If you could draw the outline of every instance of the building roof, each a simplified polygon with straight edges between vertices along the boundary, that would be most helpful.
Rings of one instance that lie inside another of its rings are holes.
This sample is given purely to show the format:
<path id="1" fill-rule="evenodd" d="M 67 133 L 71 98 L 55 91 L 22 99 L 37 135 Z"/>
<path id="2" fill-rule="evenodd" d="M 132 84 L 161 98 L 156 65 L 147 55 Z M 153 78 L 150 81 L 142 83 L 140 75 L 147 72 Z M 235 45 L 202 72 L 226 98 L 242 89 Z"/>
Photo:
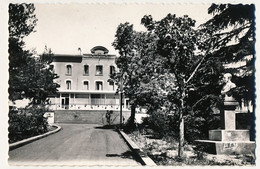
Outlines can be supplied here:
<path id="1" fill-rule="evenodd" d="M 91 53 L 81 54 L 77 55 L 73 54 L 54 54 L 53 57 L 56 58 L 75 58 L 92 57 L 105 57 L 112 58 L 116 57 L 116 55 L 108 54 L 109 50 L 106 48 L 102 46 L 96 46 L 91 49 Z"/>
<path id="2" fill-rule="evenodd" d="M 83 57 L 91 57 L 104 58 L 114 58 L 117 56 L 115 55 L 107 55 L 93 54 L 83 54 Z"/>
<path id="3" fill-rule="evenodd" d="M 81 58 L 82 56 L 83 55 L 79 55 L 65 54 L 54 54 L 53 57 L 75 57 L 75 58 L 77 57 Z"/>
<path id="4" fill-rule="evenodd" d="M 106 54 L 110 51 L 108 49 L 102 46 L 96 46 L 91 49 L 91 53 L 94 54 L 97 52 L 95 51 L 103 51 L 105 55 Z"/>
<path id="5" fill-rule="evenodd" d="M 84 58 L 108 58 L 113 59 L 117 56 L 115 55 L 111 55 L 105 54 L 107 55 L 102 54 L 104 55 L 100 54 L 86 54 L 80 55 L 64 54 L 54 54 L 52 57 L 57 61 L 56 59 L 67 59 L 65 60 L 72 59 L 77 60 L 81 59 L 80 60 Z"/>

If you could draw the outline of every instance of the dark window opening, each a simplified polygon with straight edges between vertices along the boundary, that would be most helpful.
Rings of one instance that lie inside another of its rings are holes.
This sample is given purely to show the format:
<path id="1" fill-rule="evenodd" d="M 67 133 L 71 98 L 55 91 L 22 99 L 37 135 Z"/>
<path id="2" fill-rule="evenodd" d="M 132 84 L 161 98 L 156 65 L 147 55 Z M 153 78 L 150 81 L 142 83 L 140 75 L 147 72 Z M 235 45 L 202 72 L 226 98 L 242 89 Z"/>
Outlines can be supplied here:
<path id="1" fill-rule="evenodd" d="M 67 68 L 66 75 L 71 75 L 72 73 L 72 66 L 71 65 L 67 65 L 66 68 Z"/>
<path id="2" fill-rule="evenodd" d="M 96 68 L 96 75 L 103 75 L 103 66 L 101 65 L 97 65 Z"/>
<path id="3" fill-rule="evenodd" d="M 83 86 L 84 90 L 89 90 L 89 85 L 88 81 L 84 81 L 83 84 L 84 88 Z"/>
<path id="4" fill-rule="evenodd" d="M 96 84 L 96 90 L 103 90 L 103 83 L 101 81 L 97 81 Z"/>
<path id="5" fill-rule="evenodd" d="M 88 65 L 84 65 L 84 75 L 89 75 L 89 66 Z"/>
<path id="6" fill-rule="evenodd" d="M 69 90 L 71 89 L 71 81 L 66 81 L 66 89 Z"/>
<path id="7" fill-rule="evenodd" d="M 114 74 L 115 72 L 115 67 L 114 66 L 110 66 L 110 74 Z"/>

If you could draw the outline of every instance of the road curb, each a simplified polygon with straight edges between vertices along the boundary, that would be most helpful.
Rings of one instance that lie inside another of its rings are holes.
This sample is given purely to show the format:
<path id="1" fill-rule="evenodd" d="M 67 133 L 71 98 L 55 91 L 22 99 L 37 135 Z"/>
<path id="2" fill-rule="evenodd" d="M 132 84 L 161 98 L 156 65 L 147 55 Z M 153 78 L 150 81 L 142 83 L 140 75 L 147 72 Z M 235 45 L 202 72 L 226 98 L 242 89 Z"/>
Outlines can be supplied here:
<path id="1" fill-rule="evenodd" d="M 138 147 L 129 137 L 128 135 L 121 130 L 117 130 L 122 137 L 130 148 L 138 158 L 139 158 L 142 165 L 153 166 L 157 166 L 155 162 L 148 156 L 147 155 L 147 154 L 143 152 L 143 150 Z"/>
<path id="2" fill-rule="evenodd" d="M 52 131 L 50 131 L 41 135 L 36 136 L 25 139 L 11 144 L 9 144 L 9 151 L 22 146 L 26 144 L 30 143 L 37 140 L 50 135 L 55 133 L 61 130 L 61 127 L 55 124 L 53 124 L 51 125 L 56 127 L 58 128 Z"/>

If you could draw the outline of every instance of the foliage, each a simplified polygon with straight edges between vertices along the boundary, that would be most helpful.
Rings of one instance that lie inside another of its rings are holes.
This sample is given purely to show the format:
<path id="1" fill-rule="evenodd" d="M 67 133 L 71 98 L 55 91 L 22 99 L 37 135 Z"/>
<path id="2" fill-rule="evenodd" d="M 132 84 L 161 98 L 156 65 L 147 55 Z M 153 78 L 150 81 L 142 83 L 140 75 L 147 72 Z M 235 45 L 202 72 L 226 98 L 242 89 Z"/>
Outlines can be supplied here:
<path id="1" fill-rule="evenodd" d="M 195 21 L 190 18 L 186 15 L 183 17 L 177 17 L 174 15 L 168 14 L 166 17 L 159 21 L 153 21 L 152 16 L 145 16 L 142 20 L 142 22 L 150 32 L 156 34 L 158 38 L 156 45 L 157 45 L 157 51 L 163 62 L 160 64 L 164 69 L 167 74 L 162 74 L 165 79 L 160 85 L 162 90 L 166 91 L 167 99 L 171 105 L 170 107 L 175 107 L 175 112 L 179 117 L 179 137 L 180 141 L 179 152 L 179 156 L 182 156 L 184 139 L 184 119 L 189 117 L 194 104 L 201 101 L 203 97 L 211 94 L 216 95 L 218 92 L 218 87 L 214 88 L 217 90 L 212 90 L 213 87 L 218 86 L 220 73 L 222 69 L 220 62 L 216 59 L 212 58 L 208 49 L 204 47 L 205 45 L 205 39 L 210 36 L 194 29 Z M 200 118 L 196 118 L 200 122 Z"/>
<path id="2" fill-rule="evenodd" d="M 123 85 L 123 90 L 128 98 L 129 97 L 133 109 L 136 106 L 146 106 L 154 121 L 149 124 L 159 126 L 161 120 L 153 117 L 159 116 L 163 118 L 169 116 L 166 114 L 174 114 L 175 118 L 175 123 L 179 123 L 180 152 L 182 151 L 184 139 L 184 116 L 188 114 L 192 109 L 194 104 L 203 100 L 203 96 L 208 95 L 218 95 L 219 91 L 219 78 L 223 69 L 220 61 L 212 56 L 207 47 L 206 40 L 211 35 L 194 29 L 195 21 L 186 15 L 182 17 L 177 17 L 169 13 L 167 16 L 159 21 L 154 21 L 151 15 L 142 17 L 141 23 L 146 27 L 147 31 L 143 32 L 137 32 L 133 30 L 133 26 L 128 23 L 120 24 L 117 30 L 116 38 L 113 44 L 115 49 L 119 50 L 120 57 L 118 58 L 116 63 L 119 69 L 118 78 L 116 78 L 116 75 L 111 78 Z M 165 115 L 159 110 L 163 108 Z M 169 126 L 167 120 L 165 126 Z"/>
<path id="3" fill-rule="evenodd" d="M 24 4 L 10 4 L 9 7 L 9 75 L 9 100 L 14 101 L 26 98 L 30 100 L 30 103 L 26 109 L 18 111 L 10 107 L 9 112 L 9 141 L 14 142 L 29 137 L 40 134 L 47 131 L 47 122 L 43 115 L 45 110 L 41 106 L 48 102 L 47 97 L 51 94 L 55 94 L 58 86 L 59 85 L 52 81 L 58 76 L 54 74 L 50 64 L 52 61 L 52 54 L 51 50 L 46 48 L 44 52 L 41 56 L 37 56 L 31 51 L 24 49 L 25 45 L 23 38 L 33 32 L 37 21 L 36 15 L 34 14 L 35 8 L 33 4 Z"/>
<path id="4" fill-rule="evenodd" d="M 221 101 L 219 97 L 222 73 L 226 71 L 223 66 L 223 63 L 235 63 L 243 59 L 247 58 L 247 65 L 237 69 L 242 74 L 237 74 L 236 80 L 240 82 L 237 89 L 241 91 L 237 93 L 239 97 L 243 97 L 242 94 L 248 98 L 254 96 L 254 89 L 252 81 L 243 84 L 243 79 L 254 80 L 254 54 L 253 45 L 255 40 L 254 29 L 254 5 L 213 5 L 209 9 L 209 13 L 214 13 L 214 17 L 203 25 L 198 29 L 194 29 L 195 21 L 187 16 L 180 17 L 170 14 L 158 21 L 154 21 L 151 15 L 147 15 L 142 18 L 141 22 L 147 30 L 143 32 L 137 32 L 133 30 L 133 26 L 128 23 L 119 25 L 113 45 L 119 52 L 120 56 L 116 62 L 120 73 L 112 77 L 121 87 L 127 97 L 129 97 L 133 109 L 137 106 L 145 106 L 151 116 L 146 119 L 152 128 L 158 127 L 163 134 L 162 126 L 164 126 L 166 131 L 173 122 L 169 123 L 168 114 L 174 114 L 175 120 L 179 127 L 179 157 L 183 155 L 184 139 L 184 131 L 187 140 L 191 141 L 199 137 L 206 137 L 209 129 L 217 126 L 218 118 L 214 117 L 213 113 L 213 109 L 219 108 Z M 239 43 L 231 44 L 232 40 L 237 40 Z M 244 9 L 248 12 L 244 12 L 238 13 Z M 187 125 L 184 128 L 184 119 Z M 130 115 L 134 118 L 134 112 Z M 248 57 L 251 53 L 252 57 Z"/>
<path id="5" fill-rule="evenodd" d="M 196 144 L 196 146 L 192 149 L 194 150 L 194 154 L 195 154 L 197 159 L 200 160 L 201 160 L 205 159 L 206 153 L 209 149 L 210 148 L 209 145 L 205 144 Z"/>
<path id="6" fill-rule="evenodd" d="M 220 118 L 219 114 L 215 114 L 214 110 L 217 109 L 219 110 L 221 106 L 222 100 L 218 96 L 210 95 L 206 95 L 203 97 L 193 105 L 192 111 L 189 112 L 185 117 L 186 126 L 185 128 L 186 140 L 191 143 L 198 139 L 207 139 L 208 137 L 208 131 L 214 129 L 216 129 L 220 127 Z"/>
<path id="7" fill-rule="evenodd" d="M 208 131 L 211 129 L 216 129 L 220 127 L 220 119 L 219 115 L 215 115 L 213 110 L 220 108 L 221 101 L 219 97 L 212 95 L 206 95 L 194 104 L 192 110 L 187 113 L 184 117 L 185 123 L 185 140 L 193 144 L 195 140 L 202 139 L 208 139 Z M 179 138 L 178 132 L 179 132 L 178 126 L 178 122 L 179 118 L 178 114 L 176 113 L 171 114 L 167 112 L 167 109 L 163 110 L 149 111 L 149 116 L 143 119 L 143 125 L 149 125 L 146 127 L 153 130 L 152 135 L 158 135 L 161 137 L 165 137 L 170 136 L 175 138 Z"/>
<path id="8" fill-rule="evenodd" d="M 147 126 L 147 129 L 152 129 L 153 133 L 149 133 L 153 135 L 153 137 L 158 136 L 162 138 L 163 137 L 169 136 L 171 137 L 178 138 L 178 125 L 177 120 L 178 122 L 178 116 L 174 115 L 170 115 L 166 113 L 162 110 L 157 110 L 156 112 L 152 112 L 149 116 L 144 118 L 142 126 L 143 125 Z"/>
<path id="9" fill-rule="evenodd" d="M 201 30 L 212 34 L 212 38 L 207 40 L 212 43 L 214 52 L 211 54 L 215 57 L 219 58 L 221 62 L 227 64 L 226 68 L 226 72 L 235 74 L 234 81 L 237 85 L 240 92 L 240 98 L 243 97 L 253 101 L 253 104 L 255 104 L 255 42 L 255 8 L 254 4 L 213 4 L 209 7 L 208 12 L 209 14 L 213 14 L 213 17 L 201 26 Z M 242 62 L 246 63 L 236 67 L 228 66 L 229 63 L 234 65 Z"/>
<path id="10" fill-rule="evenodd" d="M 106 115 L 105 113 L 106 120 L 108 125 L 110 125 L 114 122 L 117 117 L 118 116 L 114 116 L 112 119 L 112 116 L 114 112 L 111 110 L 107 110 Z"/>
<path id="11" fill-rule="evenodd" d="M 10 109 L 9 114 L 9 129 L 8 127 L 9 133 L 9 143 L 12 143 L 27 138 L 37 135 L 41 134 L 47 131 L 47 119 L 43 116 L 45 112 L 45 109 L 40 106 L 33 106 L 29 108 L 28 109 L 16 110 L 12 108 Z"/>
<path id="12" fill-rule="evenodd" d="M 9 32 L 9 60 L 10 60 L 9 64 L 10 68 L 9 69 L 10 73 L 15 73 L 20 71 L 18 70 L 19 66 L 25 64 L 27 56 L 28 54 L 29 56 L 29 51 L 25 51 L 22 49 L 25 45 L 23 39 L 24 37 L 29 35 L 33 31 L 37 21 L 34 11 L 35 9 L 33 4 L 10 4 L 9 7 L 9 19 L 8 23 L 9 27 L 8 26 Z"/>
<path id="13" fill-rule="evenodd" d="M 135 113 L 135 109 L 137 105 L 144 105 L 147 101 L 146 97 L 142 97 L 147 94 L 141 90 L 145 89 L 141 87 L 142 83 L 149 80 L 150 77 L 153 70 L 148 66 L 142 66 L 145 65 L 151 64 L 150 55 L 146 55 L 148 50 L 147 47 L 153 44 L 154 38 L 151 34 L 148 34 L 144 32 L 137 32 L 133 30 L 133 26 L 128 23 L 124 23 L 119 25 L 115 37 L 116 37 L 112 45 L 119 51 L 120 56 L 116 60 L 117 67 L 119 68 L 118 72 L 112 75 L 111 78 L 120 86 L 120 90 L 123 91 L 125 96 L 129 98 L 131 107 L 131 116 L 128 122 L 130 126 L 134 126 Z"/>
<path id="14" fill-rule="evenodd" d="M 56 93 L 56 89 L 59 85 L 53 82 L 53 80 L 58 77 L 57 76 L 57 75 L 53 73 L 52 69 L 49 65 L 50 60 L 46 60 L 46 57 L 50 57 L 51 54 L 45 53 L 40 57 L 42 58 L 27 58 L 26 60 L 26 64 L 22 65 L 17 69 L 21 70 L 15 74 L 10 74 L 9 84 L 10 84 L 9 90 L 10 98 L 13 100 L 24 98 L 28 98 L 31 99 L 31 104 L 38 104 L 45 103 L 49 100 L 47 100 L 48 95 Z"/>
<path id="15" fill-rule="evenodd" d="M 10 4 L 9 7 L 9 66 L 9 100 L 14 101 L 20 99 L 27 98 L 31 100 L 31 104 L 38 104 L 47 102 L 47 96 L 55 93 L 58 85 L 52 81 L 58 76 L 54 74 L 50 65 L 52 61 L 52 54 L 51 50 L 46 48 L 43 54 L 39 57 L 35 56 L 32 52 L 24 49 L 25 44 L 24 43 L 23 38 L 33 32 L 35 26 L 37 21 L 36 17 L 34 13 L 35 9 L 33 4 Z"/>
<path id="16" fill-rule="evenodd" d="M 28 36 L 32 31 L 33 33 L 34 28 L 36 25 L 37 19 L 35 14 L 34 13 L 35 9 L 33 4 L 28 4 L 22 3 L 24 4 L 10 4 L 9 7 L 9 34 L 11 37 L 19 39 L 19 38 L 23 38 L 24 36 Z"/>
<path id="17" fill-rule="evenodd" d="M 131 118 L 132 117 L 130 117 L 123 126 L 123 128 L 124 132 L 129 133 L 130 133 L 136 130 L 137 129 L 137 125 L 135 121 L 133 123 Z"/>
<path id="18" fill-rule="evenodd" d="M 129 134 L 130 138 L 136 142 L 139 147 L 158 165 L 171 166 L 202 166 L 200 165 L 207 166 L 212 165 L 217 166 L 222 165 L 229 166 L 233 166 L 233 165 L 237 166 L 254 165 L 255 163 L 255 158 L 254 154 L 230 156 L 231 155 L 215 155 L 207 154 L 204 150 L 209 148 L 204 145 L 200 145 L 195 147 L 185 143 L 185 152 L 183 157 L 181 158 L 177 156 L 178 141 L 171 139 L 172 140 L 162 139 L 154 139 L 147 136 L 142 135 L 136 132 L 132 132 L 134 133 Z"/>

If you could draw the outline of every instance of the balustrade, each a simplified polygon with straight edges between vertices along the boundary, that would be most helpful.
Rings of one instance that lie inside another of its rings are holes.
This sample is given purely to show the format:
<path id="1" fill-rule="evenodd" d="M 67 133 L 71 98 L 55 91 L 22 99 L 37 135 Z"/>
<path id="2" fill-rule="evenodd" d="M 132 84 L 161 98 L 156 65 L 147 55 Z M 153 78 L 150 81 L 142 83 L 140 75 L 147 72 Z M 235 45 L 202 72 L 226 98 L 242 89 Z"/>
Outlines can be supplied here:
<path id="1" fill-rule="evenodd" d="M 88 105 L 90 104 L 70 104 L 66 105 L 58 104 L 51 104 L 46 107 L 50 110 L 117 110 L 119 111 L 120 106 L 117 104 L 94 104 Z M 130 108 L 129 106 L 125 106 L 124 105 L 123 110 L 130 110 Z"/>

